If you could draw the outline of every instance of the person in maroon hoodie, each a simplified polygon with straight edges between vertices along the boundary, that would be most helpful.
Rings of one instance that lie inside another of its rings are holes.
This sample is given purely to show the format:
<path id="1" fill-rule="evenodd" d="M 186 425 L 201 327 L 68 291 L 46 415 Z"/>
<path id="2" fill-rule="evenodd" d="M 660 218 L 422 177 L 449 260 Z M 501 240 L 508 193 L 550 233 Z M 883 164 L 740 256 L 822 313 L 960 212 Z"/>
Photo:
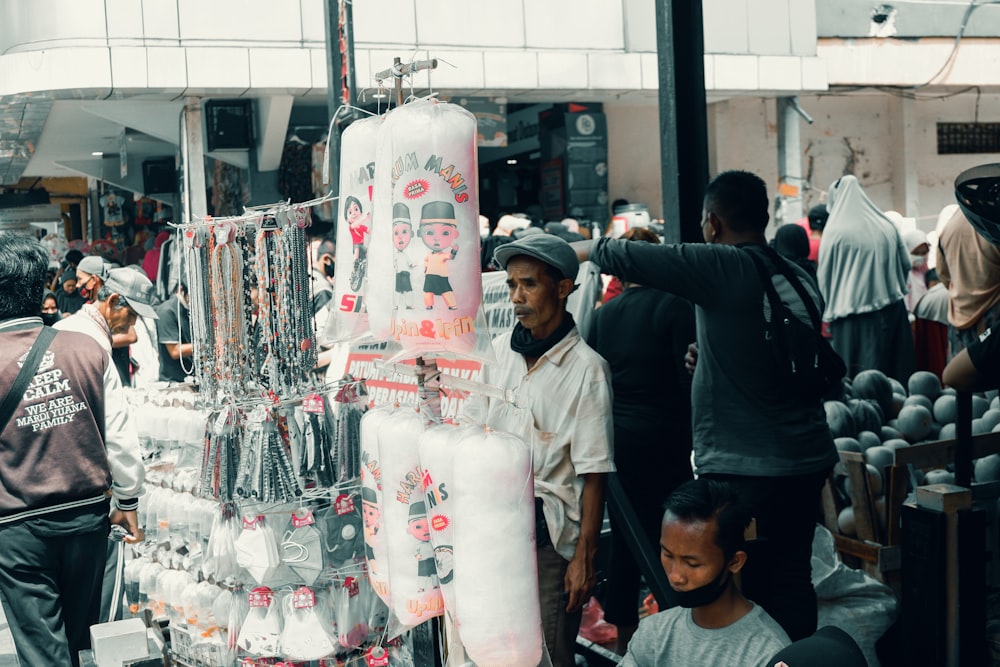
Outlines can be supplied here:
<path id="1" fill-rule="evenodd" d="M 139 495 L 143 492 L 144 470 L 136 438 L 130 437 L 125 401 L 106 401 L 106 389 L 119 381 L 109 356 L 90 335 L 69 331 L 56 331 L 37 369 L 0 432 L 0 596 L 21 665 L 78 665 L 78 651 L 89 647 L 89 627 L 98 621 L 109 521 L 133 533 L 140 532 L 136 512 Z M 8 393 L 35 340 L 44 329 L 39 313 L 48 261 L 44 248 L 32 237 L 0 232 L 0 345 L 6 361 L 0 363 L 0 392 Z"/>

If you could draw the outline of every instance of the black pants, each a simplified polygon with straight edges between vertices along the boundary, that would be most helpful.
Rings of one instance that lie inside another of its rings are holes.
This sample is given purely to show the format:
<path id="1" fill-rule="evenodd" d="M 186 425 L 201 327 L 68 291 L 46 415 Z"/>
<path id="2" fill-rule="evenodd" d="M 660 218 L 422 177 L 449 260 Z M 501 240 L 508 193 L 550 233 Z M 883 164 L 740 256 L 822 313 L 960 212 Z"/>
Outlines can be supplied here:
<path id="1" fill-rule="evenodd" d="M 750 600 L 761 605 L 782 627 L 793 641 L 814 634 L 817 624 L 817 597 L 811 581 L 811 560 L 813 536 L 820 511 L 821 489 L 830 471 L 797 476 L 775 477 L 756 477 L 722 474 L 704 474 L 704 478 L 725 481 L 731 484 L 756 518 L 758 540 L 748 544 L 748 559 L 742 571 L 742 592 Z"/>
<path id="2" fill-rule="evenodd" d="M 108 505 L 104 503 L 77 510 L 24 521 L 0 529 L 0 594 L 21 667 L 65 667 L 78 665 L 78 652 L 90 646 L 89 627 L 98 622 L 103 574 L 107 551 L 108 529 Z"/>
<path id="3" fill-rule="evenodd" d="M 631 505 L 645 541 L 644 547 L 655 562 L 659 562 L 661 528 L 665 502 L 675 488 L 693 477 L 689 461 L 690 440 L 674 446 L 679 451 L 672 456 L 664 456 L 648 445 L 644 450 L 639 443 L 653 443 L 661 449 L 675 443 L 665 443 L 663 437 L 647 436 L 616 428 L 615 437 L 617 476 Z M 607 577 L 607 590 L 604 601 L 605 621 L 622 626 L 635 626 L 639 620 L 638 610 L 641 575 L 637 561 L 624 537 L 625 528 L 619 524 L 617 514 L 610 514 L 610 554 Z"/>

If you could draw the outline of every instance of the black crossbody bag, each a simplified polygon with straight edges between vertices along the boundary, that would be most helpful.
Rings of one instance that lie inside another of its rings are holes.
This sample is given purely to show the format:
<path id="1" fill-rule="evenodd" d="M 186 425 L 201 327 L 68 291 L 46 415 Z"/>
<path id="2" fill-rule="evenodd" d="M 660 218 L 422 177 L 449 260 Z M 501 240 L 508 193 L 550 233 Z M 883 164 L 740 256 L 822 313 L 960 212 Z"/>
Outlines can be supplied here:
<path id="1" fill-rule="evenodd" d="M 801 397 L 804 402 L 811 403 L 822 399 L 837 388 L 846 374 L 846 365 L 822 334 L 822 322 L 815 304 L 798 277 L 784 258 L 769 246 L 759 246 L 777 270 L 795 290 L 809 315 L 811 323 L 802 322 L 781 299 L 772 281 L 773 272 L 769 271 L 762 260 L 753 249 L 745 248 L 752 260 L 761 280 L 770 308 L 770 319 L 765 318 L 765 336 L 772 349 L 778 374 L 787 385 L 792 395 Z"/>
<path id="2" fill-rule="evenodd" d="M 42 359 L 56 333 L 52 327 L 43 326 L 39 334 L 36 338 L 15 380 L 0 407 L 0 432 L 5 430 L 17 407 L 20 403 L 25 392 L 40 365 Z"/>

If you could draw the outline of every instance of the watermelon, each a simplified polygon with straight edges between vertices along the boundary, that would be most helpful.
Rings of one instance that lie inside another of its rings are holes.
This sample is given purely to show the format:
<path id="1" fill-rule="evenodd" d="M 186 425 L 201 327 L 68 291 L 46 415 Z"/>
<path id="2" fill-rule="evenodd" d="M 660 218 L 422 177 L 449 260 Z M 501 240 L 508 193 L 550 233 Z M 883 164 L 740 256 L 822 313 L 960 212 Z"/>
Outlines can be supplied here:
<path id="1" fill-rule="evenodd" d="M 989 408 L 989 402 L 983 397 L 974 395 L 972 398 L 972 412 L 973 418 L 981 418 Z"/>
<path id="2" fill-rule="evenodd" d="M 993 397 L 995 398 L 991 399 L 990 405 L 991 409 L 1000 409 L 1000 397 Z"/>
<path id="3" fill-rule="evenodd" d="M 894 451 L 900 448 L 908 447 L 910 443 L 909 443 L 904 439 L 900 437 L 891 439 L 885 441 L 882 446 L 889 449 Z"/>
<path id="4" fill-rule="evenodd" d="M 853 380 L 852 385 L 853 392 L 856 397 L 876 400 L 885 415 L 891 412 L 894 390 L 889 378 L 879 370 L 866 370 L 858 373 Z M 899 393 L 905 394 L 905 390 L 900 384 Z"/>
<path id="5" fill-rule="evenodd" d="M 941 424 L 953 424 L 957 419 L 957 399 L 954 395 L 948 394 L 943 394 L 934 402 L 933 413 L 934 419 Z"/>
<path id="6" fill-rule="evenodd" d="M 887 376 L 889 381 L 892 388 L 893 393 L 902 394 L 904 397 L 908 395 L 908 391 L 899 380 L 890 376 Z"/>
<path id="7" fill-rule="evenodd" d="M 943 469 L 934 469 L 926 472 L 926 482 L 928 485 L 933 484 L 953 484 L 955 479 L 954 473 Z"/>
<path id="8" fill-rule="evenodd" d="M 896 417 L 903 406 L 907 397 L 901 394 L 893 393 L 891 407 L 888 416 L 893 418 Z"/>
<path id="9" fill-rule="evenodd" d="M 881 411 L 875 402 L 867 399 L 851 399 L 846 403 L 851 410 L 853 416 L 856 429 L 860 431 L 874 431 L 880 428 L 883 422 L 883 417 Z"/>
<path id="10" fill-rule="evenodd" d="M 941 393 L 941 384 L 938 376 L 931 372 L 927 371 L 917 371 L 911 375 L 908 381 L 908 389 L 910 396 L 918 395 L 926 397 L 931 401 L 937 400 Z"/>
<path id="11" fill-rule="evenodd" d="M 954 388 L 950 387 L 943 387 L 942 390 L 942 395 L 956 396 L 957 392 Z"/>
<path id="12" fill-rule="evenodd" d="M 838 401 L 826 401 L 824 405 L 827 421 L 831 434 L 834 438 L 841 437 L 852 437 L 856 434 L 857 430 L 852 411 L 846 404 Z"/>
<path id="13" fill-rule="evenodd" d="M 884 444 L 886 441 L 894 439 L 902 439 L 904 435 L 896 429 L 887 425 L 883 425 L 880 429 L 879 434 Z"/>
<path id="14" fill-rule="evenodd" d="M 861 444 L 854 437 L 838 437 L 834 439 L 834 444 L 838 451 L 843 451 L 862 452 Z"/>
<path id="15" fill-rule="evenodd" d="M 981 483 L 988 482 L 1000 481 L 1000 454 L 993 454 L 974 461 L 974 476 L 976 481 Z"/>
<path id="16" fill-rule="evenodd" d="M 991 408 L 984 413 L 982 417 L 987 426 L 987 429 L 991 431 L 997 424 L 1000 424 L 1000 409 Z"/>
<path id="17" fill-rule="evenodd" d="M 978 418 L 972 420 L 972 435 L 980 435 L 991 432 L 991 428 L 987 426 L 987 424 L 982 418 Z"/>
<path id="18" fill-rule="evenodd" d="M 849 537 L 856 537 L 856 530 L 853 507 L 848 506 L 841 510 L 838 516 L 838 527 L 841 533 Z"/>
<path id="19" fill-rule="evenodd" d="M 937 435 L 937 440 L 951 440 L 956 438 L 956 425 L 953 423 L 943 424 Z"/>
<path id="20" fill-rule="evenodd" d="M 911 442 L 916 442 L 924 439 L 931 434 L 933 422 L 933 417 L 930 411 L 925 407 L 918 405 L 905 406 L 901 411 L 897 420 L 899 429 L 907 440 Z"/>
<path id="21" fill-rule="evenodd" d="M 882 445 L 881 444 L 881 439 L 874 431 L 862 430 L 857 435 L 857 439 L 866 453 L 870 448 Z"/>
<path id="22" fill-rule="evenodd" d="M 866 461 L 880 471 L 886 467 L 893 464 L 895 455 L 894 452 L 895 450 L 885 446 L 878 446 L 865 450 Z"/>
<path id="23" fill-rule="evenodd" d="M 984 392 L 984 397 L 991 403 L 991 407 L 994 400 L 996 400 L 1000 394 L 1000 390 L 995 389 L 991 389 Z"/>
<path id="24" fill-rule="evenodd" d="M 926 396 L 921 394 L 912 394 L 906 398 L 903 405 L 905 406 L 914 405 L 922 405 L 930 411 L 933 411 L 933 400 Z"/>
<path id="25" fill-rule="evenodd" d="M 868 476 L 869 486 L 873 497 L 881 495 L 883 486 L 882 474 L 880 470 L 871 464 L 866 464 L 866 471 Z M 851 487 L 850 478 L 846 477 L 844 482 L 846 494 L 851 495 Z"/>

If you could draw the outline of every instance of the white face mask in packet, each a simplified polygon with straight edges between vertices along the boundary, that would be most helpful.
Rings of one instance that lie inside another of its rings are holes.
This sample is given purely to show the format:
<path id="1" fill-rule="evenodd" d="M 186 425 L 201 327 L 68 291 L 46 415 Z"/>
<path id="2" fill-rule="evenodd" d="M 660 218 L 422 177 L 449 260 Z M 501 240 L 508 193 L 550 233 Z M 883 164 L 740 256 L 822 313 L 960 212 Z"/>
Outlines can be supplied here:
<path id="1" fill-rule="evenodd" d="M 259 587 L 254 589 L 248 594 L 250 610 L 239 632 L 238 647 L 246 652 L 259 657 L 274 657 L 280 654 L 280 639 L 283 627 L 279 601 L 275 600 L 273 591 L 267 587 Z"/>
<path id="2" fill-rule="evenodd" d="M 337 648 L 336 643 L 327 631 L 317 612 L 316 597 L 314 592 L 304 585 L 285 598 L 285 625 L 281 637 L 281 650 L 284 655 L 295 660 L 307 661 L 320 659 L 333 653 Z"/>
<path id="3" fill-rule="evenodd" d="M 262 516 L 243 520 L 243 530 L 235 543 L 237 564 L 246 569 L 258 584 L 263 585 L 267 583 L 276 572 L 281 561 L 273 531 Z"/>

